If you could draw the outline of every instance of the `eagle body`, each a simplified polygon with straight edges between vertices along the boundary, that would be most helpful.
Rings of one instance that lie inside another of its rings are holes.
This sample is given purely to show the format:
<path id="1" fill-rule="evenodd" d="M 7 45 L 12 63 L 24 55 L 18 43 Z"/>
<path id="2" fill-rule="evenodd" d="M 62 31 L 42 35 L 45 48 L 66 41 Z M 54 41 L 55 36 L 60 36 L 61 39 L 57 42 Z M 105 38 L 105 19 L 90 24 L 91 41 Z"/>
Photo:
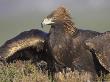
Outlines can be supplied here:
<path id="1" fill-rule="evenodd" d="M 85 71 L 90 73 L 93 78 L 97 75 L 99 76 L 103 73 L 107 74 L 108 72 L 106 68 L 105 70 L 102 64 L 100 64 L 102 63 L 97 61 L 101 60 L 97 58 L 96 55 L 94 56 L 88 48 L 88 46 L 86 44 L 86 40 L 93 38 L 97 36 L 101 36 L 99 35 L 103 34 L 95 31 L 88 30 L 84 30 L 76 28 L 76 27 L 69 14 L 65 8 L 61 7 L 59 8 L 51 13 L 52 14 L 48 15 L 46 19 L 45 18 L 42 24 L 45 25 L 51 25 L 47 42 L 49 48 L 48 49 L 50 53 L 55 61 L 53 62 L 57 63 L 56 66 L 57 67 L 59 68 L 59 66 L 57 66 L 58 63 L 63 66 L 65 66 L 71 68 L 72 70 L 76 70 L 80 72 Z M 102 70 L 103 72 L 101 72 Z"/>
<path id="2" fill-rule="evenodd" d="M 62 23 L 61 25 L 57 24 L 59 25 L 54 24 L 56 25 L 52 25 L 52 26 L 49 33 L 48 43 L 49 47 L 49 52 L 50 50 L 52 55 L 56 60 L 57 61 L 61 63 L 59 64 L 62 64 L 72 69 L 73 70 L 75 69 L 79 71 L 84 71 L 93 72 L 95 73 L 93 60 L 92 57 L 91 53 L 87 50 L 85 50 L 85 48 L 84 41 L 91 37 L 93 37 L 99 34 L 101 33 L 99 33 L 94 31 L 84 30 L 78 29 L 77 32 L 71 35 L 71 34 L 67 32 L 65 34 L 65 26 L 63 24 L 65 23 L 61 21 L 60 23 Z"/>

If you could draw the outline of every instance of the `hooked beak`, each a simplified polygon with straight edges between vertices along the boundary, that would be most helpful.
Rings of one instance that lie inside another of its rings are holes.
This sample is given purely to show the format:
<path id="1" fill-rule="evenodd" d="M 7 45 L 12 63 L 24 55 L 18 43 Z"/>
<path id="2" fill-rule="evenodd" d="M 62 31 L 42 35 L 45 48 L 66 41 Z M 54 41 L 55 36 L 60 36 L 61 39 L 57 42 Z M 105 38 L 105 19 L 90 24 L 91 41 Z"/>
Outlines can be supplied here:
<path id="1" fill-rule="evenodd" d="M 54 19 L 51 18 L 45 18 L 41 24 L 42 29 L 44 26 L 45 25 L 50 25 L 54 23 L 52 20 Z"/>

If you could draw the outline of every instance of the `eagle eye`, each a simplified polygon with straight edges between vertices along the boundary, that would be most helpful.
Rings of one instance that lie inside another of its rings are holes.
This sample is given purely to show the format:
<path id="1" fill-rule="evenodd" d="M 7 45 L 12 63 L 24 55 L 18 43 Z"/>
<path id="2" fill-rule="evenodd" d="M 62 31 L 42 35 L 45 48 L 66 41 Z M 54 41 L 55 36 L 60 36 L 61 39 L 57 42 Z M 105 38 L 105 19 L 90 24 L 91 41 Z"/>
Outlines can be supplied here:
<path id="1" fill-rule="evenodd" d="M 52 17 L 53 20 L 56 20 L 56 17 Z"/>

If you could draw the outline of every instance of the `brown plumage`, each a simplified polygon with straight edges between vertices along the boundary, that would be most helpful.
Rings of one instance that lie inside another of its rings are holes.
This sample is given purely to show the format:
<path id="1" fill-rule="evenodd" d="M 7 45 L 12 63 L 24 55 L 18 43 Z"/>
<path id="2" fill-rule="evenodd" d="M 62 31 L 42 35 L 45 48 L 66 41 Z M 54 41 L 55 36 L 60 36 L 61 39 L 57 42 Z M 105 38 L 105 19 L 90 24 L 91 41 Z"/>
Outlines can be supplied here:
<path id="1" fill-rule="evenodd" d="M 49 15 L 48 15 L 46 19 L 43 20 L 42 25 L 51 25 L 51 27 L 49 33 L 46 33 L 39 30 L 33 30 L 24 32 L 12 39 L 6 42 L 0 49 L 0 54 L 1 58 L 3 57 L 7 59 L 8 58 L 11 56 L 18 54 L 18 57 L 21 53 L 25 54 L 23 56 L 27 55 L 28 54 L 32 56 L 41 56 L 40 58 L 44 60 L 48 63 L 48 67 L 49 71 L 58 71 L 63 68 L 61 67 L 68 67 L 74 70 L 74 69 L 79 71 L 80 72 L 84 71 L 89 72 L 94 78 L 97 73 L 99 73 L 97 70 L 96 66 L 99 65 L 94 61 L 98 60 L 100 61 L 100 58 L 96 58 L 96 60 L 94 60 L 94 58 L 93 56 L 88 49 L 90 49 L 86 43 L 85 45 L 85 41 L 86 41 L 90 38 L 101 35 L 101 33 L 94 31 L 88 30 L 84 30 L 76 28 L 75 23 L 73 22 L 71 17 L 67 10 L 63 7 L 60 7 L 54 11 Z M 108 69 L 103 65 L 108 65 L 110 64 L 102 64 L 105 62 L 100 62 L 102 67 L 97 69 L 103 70 L 102 69 L 104 66 L 105 68 L 104 70 Z M 96 50 L 97 49 L 101 49 L 98 46 L 99 46 L 98 44 Z M 97 43 L 99 39 L 93 42 L 95 42 Z M 106 50 L 107 52 L 108 54 L 108 50 Z M 106 46 L 108 43 L 107 41 L 107 43 Z M 91 39 L 90 41 L 92 41 Z M 97 55 L 96 53 L 95 55 Z M 97 57 L 99 57 L 98 55 Z M 104 45 L 105 47 L 105 44 Z M 102 46 L 103 48 L 103 45 Z M 38 58 L 39 60 L 39 57 Z M 107 61 L 108 63 L 108 60 Z"/>
<path id="2" fill-rule="evenodd" d="M 91 38 L 86 41 L 85 42 L 89 50 L 90 50 L 94 57 L 95 55 L 96 57 L 97 58 L 99 63 L 107 70 L 110 72 L 110 31 L 107 32 L 103 33 L 98 36 L 97 36 L 93 38 Z"/>
<path id="3" fill-rule="evenodd" d="M 28 59 L 30 59 L 34 56 L 38 55 L 39 53 L 39 55 L 43 54 L 43 49 L 46 36 L 47 38 L 47 33 L 44 32 L 39 30 L 33 29 L 29 31 L 25 31 L 21 33 L 17 36 L 5 42 L 4 45 L 3 44 L 0 48 L 0 54 L 1 58 L 4 58 L 10 61 L 10 60 L 12 61 L 14 59 L 20 58 L 25 59 L 23 58 Z"/>
<path id="4" fill-rule="evenodd" d="M 59 7 L 58 9 L 54 11 L 48 16 L 47 16 L 46 20 L 45 18 L 43 22 L 44 26 L 46 24 L 51 25 L 51 28 L 49 32 L 49 37 L 47 41 L 47 43 L 49 47 L 49 49 L 48 49 L 57 62 L 58 62 L 63 65 L 69 67 L 73 70 L 75 69 L 81 72 L 81 71 L 85 71 L 93 74 L 96 74 L 96 72 L 93 61 L 91 53 L 87 50 L 86 49 L 84 43 L 84 41 L 88 39 L 89 38 L 91 38 L 100 34 L 100 33 L 93 31 L 87 30 L 83 30 L 76 28 L 75 24 L 72 20 L 72 19 L 68 13 L 68 11 L 63 7 Z M 50 21 L 51 19 L 51 23 L 47 22 L 47 20 Z"/>

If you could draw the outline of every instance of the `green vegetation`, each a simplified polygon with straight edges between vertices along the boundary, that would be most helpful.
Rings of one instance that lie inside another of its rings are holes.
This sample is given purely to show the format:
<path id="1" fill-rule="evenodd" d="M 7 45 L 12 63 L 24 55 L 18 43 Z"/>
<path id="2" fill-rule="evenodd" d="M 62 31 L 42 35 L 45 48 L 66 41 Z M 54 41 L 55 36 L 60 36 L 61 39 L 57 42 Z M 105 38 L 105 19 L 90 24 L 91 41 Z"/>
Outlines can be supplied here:
<path id="1" fill-rule="evenodd" d="M 31 64 L 28 60 L 28 62 L 26 61 L 22 62 L 24 61 L 18 61 L 15 63 L 10 63 L 12 64 L 2 65 L 4 64 L 0 63 L 0 82 L 51 82 L 51 79 L 48 78 L 48 74 L 46 72 L 45 74 L 40 71 L 42 70 L 38 70 L 36 66 L 35 68 L 35 65 Z M 80 72 L 74 71 L 76 72 L 69 71 L 69 72 L 65 74 L 64 72 L 62 73 L 60 72 L 55 74 L 55 78 L 54 82 L 85 82 L 90 78 L 92 77 L 90 76 L 89 73 L 82 72 L 84 73 L 80 74 L 78 73 Z M 110 75 L 106 75 L 108 76 L 105 76 L 107 81 L 109 81 L 110 77 Z M 101 82 L 100 78 L 99 77 L 97 82 Z"/>

